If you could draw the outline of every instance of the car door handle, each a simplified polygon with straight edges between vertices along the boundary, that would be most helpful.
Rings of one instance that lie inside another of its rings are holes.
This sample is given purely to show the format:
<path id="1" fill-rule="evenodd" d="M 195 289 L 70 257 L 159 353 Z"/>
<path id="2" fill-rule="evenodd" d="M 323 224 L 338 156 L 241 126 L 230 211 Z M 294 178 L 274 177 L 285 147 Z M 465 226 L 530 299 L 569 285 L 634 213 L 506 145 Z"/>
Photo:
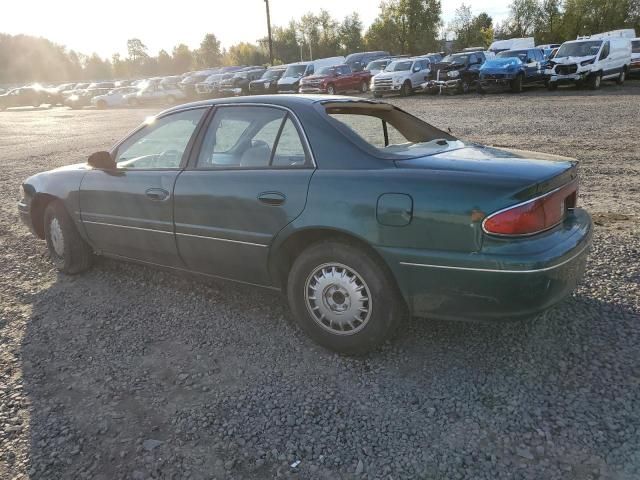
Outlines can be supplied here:
<path id="1" fill-rule="evenodd" d="M 159 188 L 151 188 L 145 191 L 145 195 L 150 199 L 156 201 L 163 201 L 169 198 L 170 194 L 169 192 L 163 189 Z"/>
<path id="2" fill-rule="evenodd" d="M 263 203 L 269 205 L 274 206 L 278 206 L 283 204 L 286 199 L 285 195 L 279 192 L 265 192 L 258 195 L 258 200 Z"/>

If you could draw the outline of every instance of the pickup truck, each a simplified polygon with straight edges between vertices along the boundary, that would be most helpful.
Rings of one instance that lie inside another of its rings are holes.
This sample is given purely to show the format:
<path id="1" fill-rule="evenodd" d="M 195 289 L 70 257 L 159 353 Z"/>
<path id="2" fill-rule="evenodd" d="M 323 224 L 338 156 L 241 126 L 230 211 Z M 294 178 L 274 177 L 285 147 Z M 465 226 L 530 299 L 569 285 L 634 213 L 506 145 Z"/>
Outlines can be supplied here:
<path id="1" fill-rule="evenodd" d="M 381 98 L 385 93 L 394 93 L 406 96 L 411 94 L 420 88 L 423 83 L 428 80 L 433 64 L 441 59 L 440 55 L 435 54 L 431 54 L 420 57 L 396 59 L 390 62 L 383 71 L 373 76 L 371 83 L 371 88 L 374 98 Z"/>
<path id="2" fill-rule="evenodd" d="M 355 72 L 354 73 L 349 65 L 343 64 L 342 65 L 330 66 L 320 69 L 318 73 L 301 79 L 299 93 L 326 93 L 332 95 L 342 92 L 354 90 L 361 92 L 367 92 L 372 74 L 366 70 Z"/>
<path id="3" fill-rule="evenodd" d="M 481 67 L 479 73 L 478 91 L 481 93 L 487 89 L 496 86 L 509 87 L 513 92 L 518 93 L 522 92 L 524 86 L 541 85 L 546 83 L 545 71 L 547 63 L 542 49 L 537 48 L 532 49 L 512 50 L 500 52 L 494 59 L 488 59 Z"/>
<path id="4" fill-rule="evenodd" d="M 432 69 L 429 76 L 429 80 L 422 86 L 423 90 L 435 93 L 444 91 L 458 93 L 468 93 L 472 87 L 478 84 L 480 68 L 487 58 L 491 58 L 495 55 L 491 52 L 475 51 L 469 51 L 448 55 L 435 65 Z"/>

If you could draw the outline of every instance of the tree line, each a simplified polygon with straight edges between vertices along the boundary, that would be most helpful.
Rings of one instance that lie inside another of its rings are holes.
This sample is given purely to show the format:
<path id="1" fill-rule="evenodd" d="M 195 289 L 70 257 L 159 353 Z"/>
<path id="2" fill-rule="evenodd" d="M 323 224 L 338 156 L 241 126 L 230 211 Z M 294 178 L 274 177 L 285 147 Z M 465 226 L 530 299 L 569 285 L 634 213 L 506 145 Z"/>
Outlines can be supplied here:
<path id="1" fill-rule="evenodd" d="M 621 28 L 633 28 L 640 31 L 640 0 L 511 0 L 508 19 L 496 25 L 486 11 L 474 15 L 470 5 L 463 4 L 458 8 L 452 21 L 446 24 L 442 21 L 441 0 L 384 0 L 380 3 L 378 15 L 366 30 L 356 11 L 339 21 L 324 10 L 307 14 L 282 26 L 273 26 L 272 33 L 274 63 L 279 64 L 351 53 L 366 50 L 385 50 L 395 54 L 415 54 L 474 46 L 487 46 L 495 39 L 534 36 L 537 43 L 561 42 L 582 35 Z M 198 48 L 192 49 L 181 42 L 170 51 L 162 50 L 154 57 L 140 38 L 128 39 L 126 57 L 116 53 L 106 60 L 95 54 L 85 55 L 45 39 L 23 35 L 0 34 L 0 83 L 42 82 L 142 77 L 179 74 L 196 69 L 226 65 L 260 65 L 269 63 L 268 38 L 260 38 L 255 43 L 241 42 L 224 49 L 215 34 L 207 33 Z"/>

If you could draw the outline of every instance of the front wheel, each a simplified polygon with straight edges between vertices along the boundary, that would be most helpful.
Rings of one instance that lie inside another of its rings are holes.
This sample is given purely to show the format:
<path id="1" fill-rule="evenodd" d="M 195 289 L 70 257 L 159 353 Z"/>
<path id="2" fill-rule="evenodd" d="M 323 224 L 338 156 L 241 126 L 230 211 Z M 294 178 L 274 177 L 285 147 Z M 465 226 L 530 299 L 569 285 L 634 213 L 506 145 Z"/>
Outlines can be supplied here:
<path id="1" fill-rule="evenodd" d="M 468 81 L 466 80 L 461 80 L 458 86 L 458 93 L 461 94 L 466 94 L 468 93 L 470 89 L 470 85 Z"/>
<path id="2" fill-rule="evenodd" d="M 366 81 L 362 81 L 360 85 L 360 92 L 362 93 L 366 93 L 368 90 L 369 85 L 368 84 Z"/>
<path id="3" fill-rule="evenodd" d="M 331 95 L 335 95 L 336 91 L 334 86 L 333 84 L 329 84 L 327 87 L 327 94 Z"/>
<path id="4" fill-rule="evenodd" d="M 513 93 L 521 93 L 523 90 L 523 76 L 520 74 L 516 76 L 516 77 L 511 83 L 511 89 Z"/>
<path id="5" fill-rule="evenodd" d="M 92 260 L 92 252 L 90 247 L 82 238 L 78 232 L 73 221 L 67 212 L 62 202 L 58 200 L 54 200 L 46 207 L 44 217 L 44 232 L 50 258 L 58 270 L 68 274 L 77 274 L 89 268 Z"/>
<path id="6" fill-rule="evenodd" d="M 592 90 L 596 90 L 600 88 L 601 84 L 601 74 L 597 73 L 590 76 L 588 82 L 589 88 Z"/>
<path id="7" fill-rule="evenodd" d="M 405 97 L 410 95 L 412 93 L 412 89 L 411 84 L 409 81 L 405 81 L 404 84 L 403 84 L 400 92 L 401 96 Z"/>
<path id="8" fill-rule="evenodd" d="M 314 244 L 306 249 L 295 261 L 289 273 L 287 290 L 289 302 L 294 318 L 305 333 L 320 345 L 340 353 L 355 355 L 363 354 L 376 348 L 386 340 L 391 338 L 404 317 L 404 304 L 392 278 L 378 262 L 360 248 L 348 243 L 328 241 Z"/>

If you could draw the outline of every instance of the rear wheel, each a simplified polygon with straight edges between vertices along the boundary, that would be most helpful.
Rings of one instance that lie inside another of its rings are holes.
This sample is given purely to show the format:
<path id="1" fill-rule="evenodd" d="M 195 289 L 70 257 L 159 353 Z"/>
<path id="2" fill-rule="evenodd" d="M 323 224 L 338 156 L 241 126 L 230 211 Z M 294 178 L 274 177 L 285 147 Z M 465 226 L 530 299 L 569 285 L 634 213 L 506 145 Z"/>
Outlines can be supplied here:
<path id="1" fill-rule="evenodd" d="M 67 212 L 62 202 L 58 200 L 54 200 L 46 207 L 44 217 L 44 232 L 50 258 L 58 270 L 68 274 L 74 274 L 82 272 L 90 267 L 92 259 L 92 253 L 91 248 L 82 238 L 78 232 L 73 221 Z"/>
<path id="2" fill-rule="evenodd" d="M 626 70 L 624 67 L 622 71 L 621 71 L 619 76 L 616 82 L 619 85 L 623 85 L 626 79 Z"/>
<path id="3" fill-rule="evenodd" d="M 334 86 L 333 84 L 329 84 L 327 87 L 327 94 L 331 95 L 335 95 L 336 91 Z"/>
<path id="4" fill-rule="evenodd" d="M 517 93 L 521 93 L 523 90 L 523 76 L 522 74 L 518 74 L 514 80 L 512 80 L 511 84 L 511 88 L 512 92 Z"/>
<path id="5" fill-rule="evenodd" d="M 288 277 L 288 297 L 294 319 L 308 336 L 324 347 L 344 354 L 362 354 L 372 350 L 391 337 L 404 317 L 404 304 L 394 282 L 379 263 L 359 248 L 348 243 L 328 241 L 311 245 L 295 260 Z"/>
<path id="6" fill-rule="evenodd" d="M 601 73 L 595 73 L 589 77 L 588 84 L 590 89 L 592 90 L 596 90 L 600 88 L 601 84 Z"/>

